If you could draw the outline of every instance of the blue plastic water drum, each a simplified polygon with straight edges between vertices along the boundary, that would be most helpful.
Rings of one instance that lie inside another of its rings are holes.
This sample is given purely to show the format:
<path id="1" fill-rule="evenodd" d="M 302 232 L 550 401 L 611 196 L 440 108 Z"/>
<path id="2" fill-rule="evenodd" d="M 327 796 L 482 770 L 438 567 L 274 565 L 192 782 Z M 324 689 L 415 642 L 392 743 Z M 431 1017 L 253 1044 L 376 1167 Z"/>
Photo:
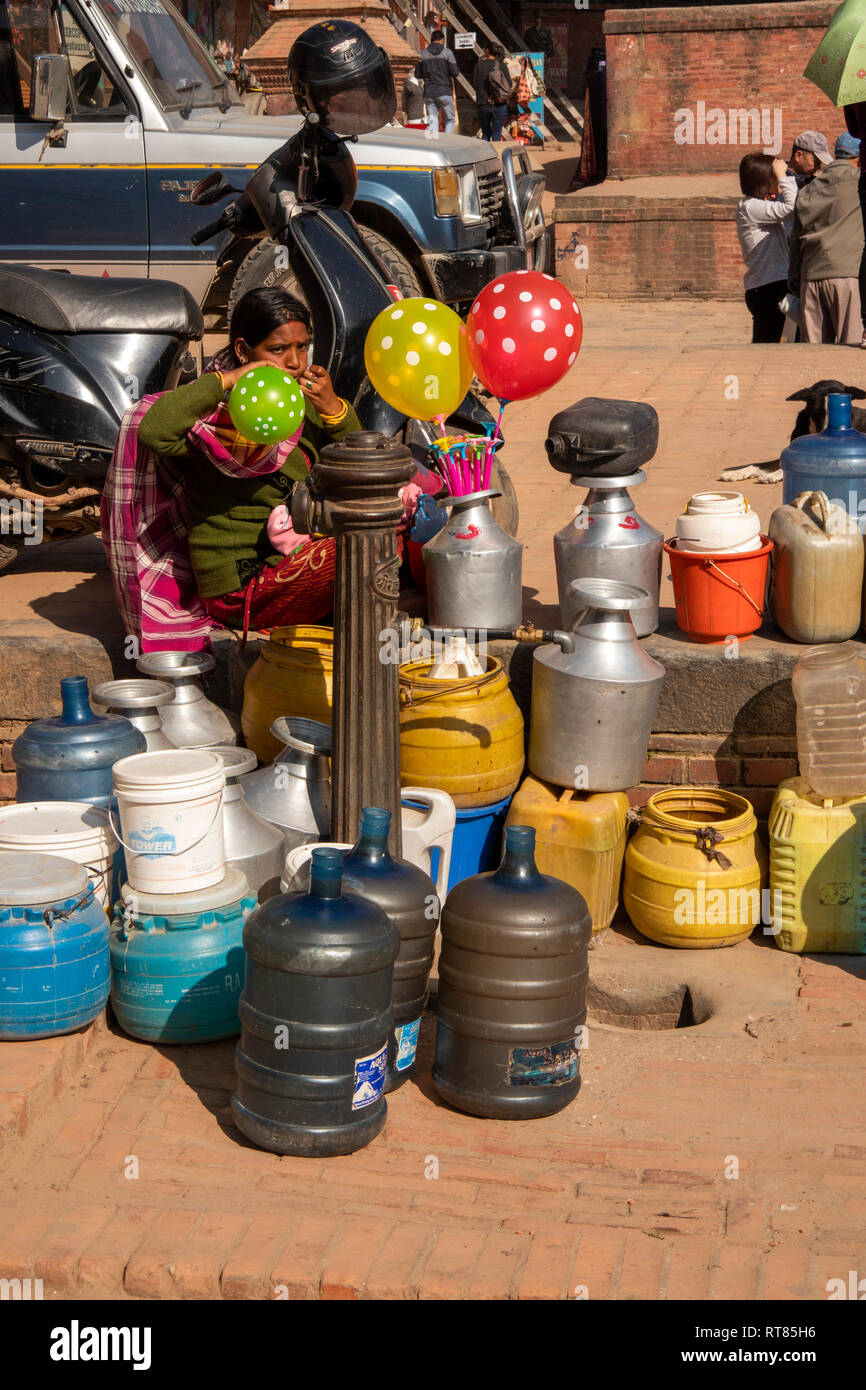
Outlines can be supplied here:
<path id="1" fill-rule="evenodd" d="M 111 929 L 111 1004 L 118 1023 L 131 1036 L 158 1043 L 203 1043 L 234 1036 L 240 1032 L 238 1005 L 244 982 L 245 959 L 242 941 L 244 921 L 258 903 L 242 871 L 230 867 L 219 884 L 182 894 L 145 894 L 123 885 Z"/>
<path id="2" fill-rule="evenodd" d="M 0 1040 L 29 1040 L 66 1034 L 93 1021 L 103 1009 L 109 994 L 109 923 L 96 894 L 96 885 L 81 865 L 54 855 L 10 852 L 0 854 Z"/>
<path id="3" fill-rule="evenodd" d="M 866 434 L 852 427 L 852 402 L 849 394 L 829 394 L 827 398 L 828 424 L 821 433 L 803 435 L 791 442 L 781 453 L 780 460 L 783 473 L 783 503 L 788 504 L 802 491 L 822 491 L 857 521 L 866 523 Z"/>
<path id="4" fill-rule="evenodd" d="M 512 797 L 508 797 L 485 806 L 457 810 L 448 882 L 448 892 L 456 884 L 478 873 L 494 869 L 499 866 L 504 822 Z"/>

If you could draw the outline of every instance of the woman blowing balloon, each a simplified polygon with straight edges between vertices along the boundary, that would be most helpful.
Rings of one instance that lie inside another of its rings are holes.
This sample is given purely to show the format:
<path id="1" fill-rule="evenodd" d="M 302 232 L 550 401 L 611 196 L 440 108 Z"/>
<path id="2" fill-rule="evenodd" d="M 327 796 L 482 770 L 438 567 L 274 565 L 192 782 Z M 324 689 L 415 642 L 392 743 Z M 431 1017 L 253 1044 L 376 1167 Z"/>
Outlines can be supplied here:
<path id="1" fill-rule="evenodd" d="M 209 630 L 219 625 L 246 630 L 323 620 L 331 612 L 334 580 L 334 540 L 295 534 L 287 508 L 295 482 L 306 477 L 323 446 L 361 428 L 353 408 L 336 395 L 327 369 L 311 362 L 311 315 L 301 302 L 280 289 L 258 289 L 243 296 L 231 317 L 229 345 L 194 383 L 160 395 L 145 397 L 124 418 L 103 497 L 102 529 L 118 605 L 128 632 L 140 638 L 142 650 L 197 650 L 207 645 Z M 296 381 L 305 400 L 304 418 L 289 439 L 265 445 L 252 443 L 236 431 L 226 401 L 233 387 L 252 366 L 274 365 Z M 410 508 L 419 489 L 410 483 L 403 496 Z"/>

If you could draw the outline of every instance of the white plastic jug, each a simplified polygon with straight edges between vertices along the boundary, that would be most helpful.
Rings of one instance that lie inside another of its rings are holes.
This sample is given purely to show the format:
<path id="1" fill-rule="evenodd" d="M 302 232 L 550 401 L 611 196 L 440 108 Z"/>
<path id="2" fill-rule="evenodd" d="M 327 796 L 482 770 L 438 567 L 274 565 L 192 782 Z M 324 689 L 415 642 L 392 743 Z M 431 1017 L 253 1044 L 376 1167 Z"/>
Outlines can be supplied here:
<path id="1" fill-rule="evenodd" d="M 422 788 L 402 788 L 403 856 L 431 876 L 432 848 L 440 849 L 435 881 L 435 886 L 441 904 L 446 900 L 453 834 L 456 818 L 456 811 L 452 797 L 438 790 Z M 288 851 L 281 881 L 281 892 L 293 891 L 295 876 L 309 859 L 314 848 L 327 847 L 348 850 L 351 845 L 335 842 L 315 842 L 298 846 Z M 407 807 L 406 800 L 415 803 Z"/>

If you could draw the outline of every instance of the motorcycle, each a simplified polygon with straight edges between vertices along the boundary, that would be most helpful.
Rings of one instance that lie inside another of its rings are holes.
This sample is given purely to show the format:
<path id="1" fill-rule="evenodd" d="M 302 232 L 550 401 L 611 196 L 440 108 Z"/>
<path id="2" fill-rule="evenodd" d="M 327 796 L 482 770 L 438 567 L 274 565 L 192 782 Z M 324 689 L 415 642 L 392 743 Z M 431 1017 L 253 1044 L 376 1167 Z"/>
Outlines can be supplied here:
<path id="1" fill-rule="evenodd" d="M 173 389 L 196 370 L 188 345 L 204 336 L 202 313 L 190 294 L 179 285 L 156 280 L 100 279 L 13 265 L 0 269 L 0 572 L 14 562 L 24 543 L 26 509 L 39 508 L 43 541 L 97 532 L 101 492 L 123 414 L 141 395 Z M 190 238 L 196 246 L 228 230 L 271 237 L 282 245 L 313 318 L 315 360 L 328 365 L 337 393 L 353 403 L 364 428 L 403 437 L 421 468 L 428 462 L 433 426 L 401 416 L 372 390 L 365 373 L 363 350 L 367 330 L 375 315 L 400 296 L 349 214 L 358 176 L 344 137 L 337 136 L 310 110 L 301 130 L 253 173 L 242 192 L 233 188 L 221 172 L 200 181 L 190 197 L 202 207 L 239 193 L 217 219 Z M 503 494 L 493 502 L 498 523 L 514 534 L 518 520 L 515 488 L 497 457 L 490 484 Z M 494 418 L 471 392 L 448 423 L 449 432 L 483 433 Z"/>

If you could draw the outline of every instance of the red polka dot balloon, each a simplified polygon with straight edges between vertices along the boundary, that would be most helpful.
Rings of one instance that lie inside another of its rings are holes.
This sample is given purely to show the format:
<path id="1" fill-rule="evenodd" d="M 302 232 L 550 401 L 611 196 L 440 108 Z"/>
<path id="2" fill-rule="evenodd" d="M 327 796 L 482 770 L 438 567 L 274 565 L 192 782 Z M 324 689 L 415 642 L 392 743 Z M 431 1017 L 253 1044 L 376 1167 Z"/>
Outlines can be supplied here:
<path id="1" fill-rule="evenodd" d="M 569 292 L 554 278 L 542 272 L 521 270 L 504 273 L 487 285 L 476 298 L 466 322 L 467 349 L 475 373 L 493 394 L 502 400 L 515 401 L 533 397 L 549 389 L 563 378 L 576 359 L 582 340 L 582 319 L 579 307 Z"/>

